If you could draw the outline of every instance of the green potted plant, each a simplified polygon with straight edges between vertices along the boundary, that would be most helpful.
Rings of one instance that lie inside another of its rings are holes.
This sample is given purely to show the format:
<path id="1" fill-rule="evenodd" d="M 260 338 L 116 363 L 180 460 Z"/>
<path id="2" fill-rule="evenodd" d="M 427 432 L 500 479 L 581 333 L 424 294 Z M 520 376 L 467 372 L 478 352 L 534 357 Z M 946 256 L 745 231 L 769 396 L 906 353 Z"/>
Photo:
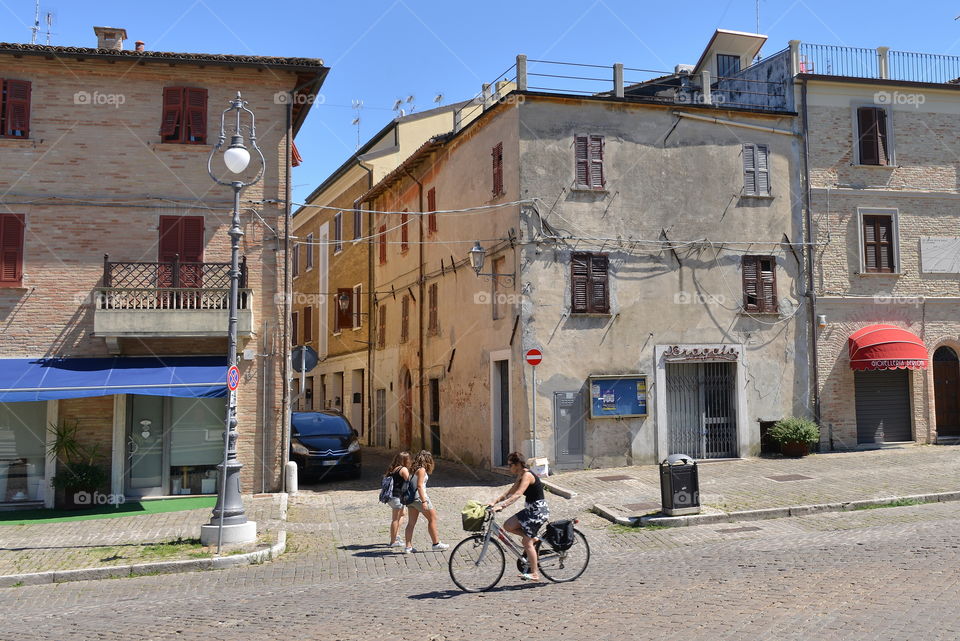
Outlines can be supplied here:
<path id="1" fill-rule="evenodd" d="M 769 435 L 774 441 L 780 445 L 781 451 L 785 456 L 800 457 L 809 454 L 811 444 L 818 442 L 820 437 L 820 428 L 813 420 L 795 417 L 788 417 L 777 422 L 774 426 L 770 428 Z"/>
<path id="2" fill-rule="evenodd" d="M 57 459 L 57 473 L 51 480 L 54 488 L 57 492 L 56 500 L 60 508 L 83 508 L 92 506 L 94 493 L 106 487 L 108 477 L 106 470 L 94 462 L 97 455 L 97 446 L 86 446 L 79 439 L 79 422 L 65 420 L 58 423 L 52 423 L 49 429 L 52 437 L 48 452 Z"/>

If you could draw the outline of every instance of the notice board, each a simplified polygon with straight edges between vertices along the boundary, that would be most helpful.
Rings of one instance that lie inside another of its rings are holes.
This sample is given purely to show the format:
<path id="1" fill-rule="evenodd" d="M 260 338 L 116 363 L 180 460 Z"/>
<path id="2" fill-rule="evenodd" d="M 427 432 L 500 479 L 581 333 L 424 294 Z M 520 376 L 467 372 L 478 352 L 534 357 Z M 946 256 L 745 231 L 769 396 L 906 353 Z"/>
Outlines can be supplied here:
<path id="1" fill-rule="evenodd" d="M 614 418 L 639 417 L 647 415 L 647 375 L 597 375 L 589 377 L 590 395 L 590 418 Z"/>

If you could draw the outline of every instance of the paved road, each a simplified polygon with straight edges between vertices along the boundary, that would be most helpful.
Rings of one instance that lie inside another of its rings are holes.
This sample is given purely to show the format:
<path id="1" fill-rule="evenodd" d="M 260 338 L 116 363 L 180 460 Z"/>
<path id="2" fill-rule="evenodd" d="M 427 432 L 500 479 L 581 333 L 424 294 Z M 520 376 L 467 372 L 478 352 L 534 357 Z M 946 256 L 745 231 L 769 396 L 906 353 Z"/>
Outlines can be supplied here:
<path id="1" fill-rule="evenodd" d="M 616 528 L 592 515 L 582 519 L 595 553 L 589 570 L 572 584 L 529 586 L 507 575 L 498 590 L 480 596 L 456 592 L 446 572 L 444 554 L 425 552 L 407 556 L 385 549 L 386 513 L 375 502 L 376 492 L 369 481 L 334 484 L 337 489 L 305 494 L 291 507 L 292 551 L 275 563 L 230 570 L 0 590 L 0 639 L 417 639 L 421 641 L 476 638 L 505 639 L 959 639 L 960 504 L 948 503 L 829 514 L 762 522 L 634 532 Z M 453 509 L 463 497 L 497 491 L 498 479 L 457 480 L 438 471 L 432 495 L 445 512 L 441 535 L 449 540 L 460 537 Z M 564 512 L 562 500 L 553 498 L 554 513 Z"/>

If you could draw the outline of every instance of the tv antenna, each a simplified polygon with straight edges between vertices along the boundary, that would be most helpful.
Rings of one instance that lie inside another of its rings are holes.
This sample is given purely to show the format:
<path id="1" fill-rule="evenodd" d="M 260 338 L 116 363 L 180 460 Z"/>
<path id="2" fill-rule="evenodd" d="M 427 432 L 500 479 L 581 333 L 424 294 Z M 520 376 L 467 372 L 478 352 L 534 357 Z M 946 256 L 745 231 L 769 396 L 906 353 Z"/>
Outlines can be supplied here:
<path id="1" fill-rule="evenodd" d="M 35 0 L 35 14 L 34 23 L 31 29 L 32 34 L 31 39 L 31 44 L 36 44 L 37 36 L 40 26 L 40 4 L 39 0 Z"/>
<path id="2" fill-rule="evenodd" d="M 413 113 L 416 108 L 414 103 L 415 99 L 415 95 L 409 95 L 406 99 L 406 103 L 409 107 L 408 108 L 408 113 Z"/>
<path id="3" fill-rule="evenodd" d="M 51 29 L 53 25 L 54 18 L 54 14 L 51 12 L 47 12 L 45 17 L 46 27 L 46 45 L 51 45 Z"/>
<path id="4" fill-rule="evenodd" d="M 363 107 L 363 101 L 358 99 L 352 101 L 352 107 L 355 112 L 355 116 L 351 124 L 356 126 L 357 130 L 357 149 L 361 148 L 360 147 L 360 128 L 361 118 L 360 114 Z"/>
<path id="5" fill-rule="evenodd" d="M 395 100 L 392 110 L 397 112 L 398 117 L 403 117 L 405 114 L 403 107 L 404 102 L 402 98 Z"/>
<path id="6" fill-rule="evenodd" d="M 437 104 L 438 106 L 442 105 L 442 104 L 444 97 L 443 93 L 436 93 L 438 94 L 434 97 L 433 102 Z"/>

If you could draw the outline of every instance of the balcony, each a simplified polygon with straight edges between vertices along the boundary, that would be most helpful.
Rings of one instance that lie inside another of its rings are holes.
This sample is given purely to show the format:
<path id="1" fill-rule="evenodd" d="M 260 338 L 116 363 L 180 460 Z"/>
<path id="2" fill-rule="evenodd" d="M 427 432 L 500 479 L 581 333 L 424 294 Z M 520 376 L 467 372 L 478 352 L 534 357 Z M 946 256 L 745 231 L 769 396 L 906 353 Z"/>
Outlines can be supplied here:
<path id="1" fill-rule="evenodd" d="M 114 262 L 104 255 L 102 286 L 97 288 L 95 294 L 94 335 L 105 338 L 111 351 L 119 353 L 119 338 L 164 338 L 227 337 L 230 284 L 230 263 L 182 262 L 177 258 L 168 262 Z M 247 288 L 247 271 L 245 257 L 241 263 L 238 304 L 238 336 L 252 335 L 252 291 Z"/>
<path id="2" fill-rule="evenodd" d="M 943 84 L 956 84 L 960 76 L 960 56 L 941 54 L 921 53 L 891 50 L 887 47 L 865 48 L 793 42 L 790 47 L 794 54 L 794 73 L 846 77 Z"/>

